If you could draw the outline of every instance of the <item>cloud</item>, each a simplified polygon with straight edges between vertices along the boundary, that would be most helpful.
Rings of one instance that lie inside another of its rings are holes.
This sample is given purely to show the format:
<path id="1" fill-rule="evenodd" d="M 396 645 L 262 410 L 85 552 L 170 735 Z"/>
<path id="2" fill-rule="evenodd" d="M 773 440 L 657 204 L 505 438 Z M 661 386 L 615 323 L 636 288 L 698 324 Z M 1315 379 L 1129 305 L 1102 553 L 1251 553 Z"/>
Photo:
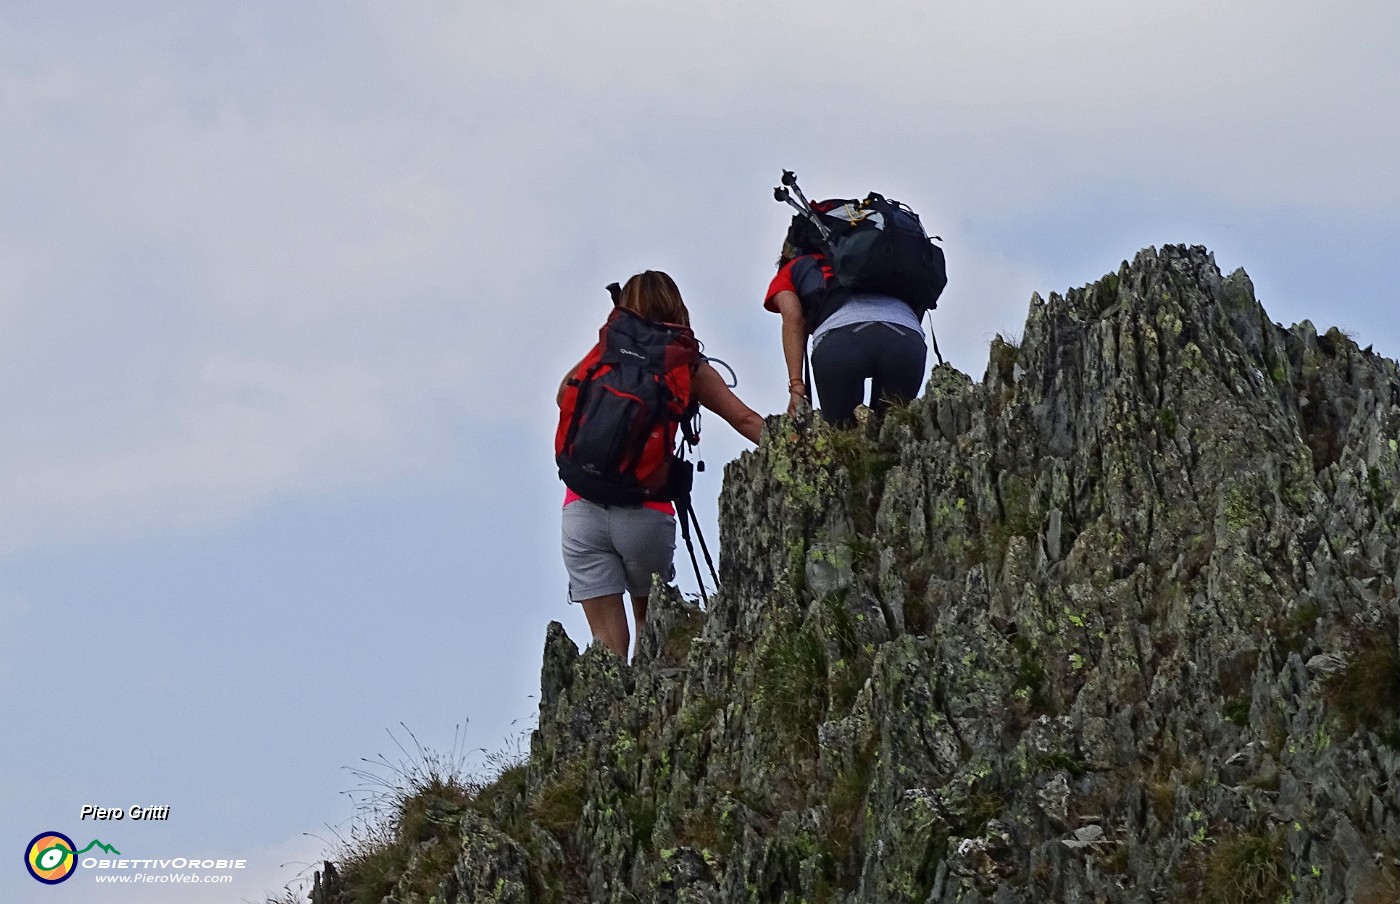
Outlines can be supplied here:
<path id="1" fill-rule="evenodd" d="M 405 426 L 379 373 L 342 367 L 288 369 L 288 362 L 212 357 L 195 373 L 183 373 L 171 393 L 110 412 L 93 410 L 49 444 L 6 449 L 0 493 L 7 503 L 0 521 L 0 548 L 14 549 L 30 538 L 34 524 L 80 520 L 85 526 L 131 536 L 154 527 L 199 523 L 245 509 L 270 495 L 297 493 L 382 477 L 392 463 L 421 459 L 406 441 Z"/>
<path id="2" fill-rule="evenodd" d="M 816 0 L 801 11 L 719 0 L 678 7 L 639 0 L 598 4 L 258 5 L 215 11 L 167 5 L 138 16 L 11 12 L 0 45 L 0 129 L 25 138 L 0 149 L 0 418 L 13 427 L 0 453 L 0 548 L 233 518 L 285 493 L 312 493 L 456 467 L 464 436 L 484 441 L 502 424 L 546 434 L 553 385 L 606 311 L 600 285 L 650 266 L 676 272 L 714 348 L 761 349 L 741 370 L 764 377 L 777 365 L 757 303 L 787 214 L 767 194 L 781 166 L 795 167 L 815 195 L 880 190 L 912 203 L 948 241 L 954 279 L 939 315 L 945 354 L 980 373 L 981 340 L 1018 322 L 1030 289 L 1061 290 L 1041 266 L 995 244 L 1020 221 L 1039 221 L 1097 191 L 1130 208 L 1197 201 L 1325 216 L 1379 216 L 1400 201 L 1399 121 L 1386 100 L 1400 89 L 1400 68 L 1385 41 L 1400 14 L 1379 2 L 1343 10 L 1202 2 L 1148 11 L 1099 0 L 938 7 L 912 2 L 853 5 Z"/>
<path id="3" fill-rule="evenodd" d="M 12 650 L 4 649 L 10 644 L 18 642 L 20 638 L 31 637 L 32 633 L 24 630 L 25 624 L 40 624 L 35 620 L 37 613 L 31 600 L 25 595 L 0 587 L 0 650 L 5 654 L 0 656 L 0 679 L 8 680 L 16 677 L 14 665 L 18 658 Z"/>

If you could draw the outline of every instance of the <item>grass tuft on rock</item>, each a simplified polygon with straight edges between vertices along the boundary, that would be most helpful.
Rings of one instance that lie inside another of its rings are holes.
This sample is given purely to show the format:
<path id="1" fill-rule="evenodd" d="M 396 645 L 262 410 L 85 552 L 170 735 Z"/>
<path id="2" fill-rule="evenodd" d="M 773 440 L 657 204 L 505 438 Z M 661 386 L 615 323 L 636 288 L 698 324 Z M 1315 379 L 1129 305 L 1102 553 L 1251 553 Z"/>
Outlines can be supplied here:
<path id="1" fill-rule="evenodd" d="M 1200 904 L 1274 904 L 1287 891 L 1289 878 L 1285 858 L 1285 836 L 1281 828 L 1266 833 L 1243 832 L 1221 839 L 1209 851 L 1202 866 Z"/>
<path id="2" fill-rule="evenodd" d="M 1346 667 L 1330 676 L 1326 684 L 1326 700 L 1337 712 L 1348 731 L 1372 731 L 1392 747 L 1400 745 L 1400 652 L 1393 632 L 1379 629 L 1359 634 L 1356 638 L 1355 653 Z"/>
<path id="3" fill-rule="evenodd" d="M 339 878 L 336 891 L 312 904 L 377 904 L 387 897 L 407 901 L 430 900 L 452 882 L 452 871 L 459 855 L 462 817 L 468 809 L 489 812 L 525 790 L 525 757 L 519 743 L 488 755 L 483 769 L 473 770 L 467 766 L 463 726 L 457 728 L 452 747 L 446 752 L 425 748 L 405 725 L 399 724 L 407 740 L 388 732 L 400 755 L 396 759 L 380 755 L 348 770 L 361 781 L 354 793 L 357 803 L 350 827 L 333 858 Z"/>

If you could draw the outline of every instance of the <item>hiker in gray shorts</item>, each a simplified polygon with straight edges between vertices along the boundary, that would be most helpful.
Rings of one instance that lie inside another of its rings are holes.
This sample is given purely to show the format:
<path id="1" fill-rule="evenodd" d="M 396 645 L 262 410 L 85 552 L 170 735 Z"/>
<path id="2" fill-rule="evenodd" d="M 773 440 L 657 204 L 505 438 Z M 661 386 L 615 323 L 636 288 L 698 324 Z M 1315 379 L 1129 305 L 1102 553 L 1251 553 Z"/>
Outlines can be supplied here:
<path id="1" fill-rule="evenodd" d="M 638 630 L 645 619 L 653 574 L 668 582 L 674 578 L 675 508 L 671 501 L 647 500 L 635 505 L 602 504 L 585 497 L 589 490 L 581 483 L 566 490 L 562 520 L 562 549 L 569 580 L 569 599 L 582 605 L 594 639 L 626 659 L 631 639 L 622 593 L 628 593 Z M 678 326 L 689 336 L 689 313 L 673 280 L 661 271 L 646 271 L 629 279 L 615 298 L 615 304 L 654 324 Z M 757 444 L 761 432 L 763 419 L 734 395 L 718 372 L 700 356 L 689 366 L 689 397 L 725 420 L 739 433 Z M 560 437 L 566 428 L 562 415 L 567 391 L 586 378 L 588 355 L 561 380 L 557 400 L 561 408 Z"/>
<path id="2" fill-rule="evenodd" d="M 562 548 L 569 579 L 570 601 L 584 602 L 626 591 L 634 601 L 641 600 L 644 607 L 654 574 L 668 582 L 674 579 L 675 516 L 656 507 L 644 505 L 635 507 L 600 505 L 581 498 L 565 504 L 562 517 Z"/>

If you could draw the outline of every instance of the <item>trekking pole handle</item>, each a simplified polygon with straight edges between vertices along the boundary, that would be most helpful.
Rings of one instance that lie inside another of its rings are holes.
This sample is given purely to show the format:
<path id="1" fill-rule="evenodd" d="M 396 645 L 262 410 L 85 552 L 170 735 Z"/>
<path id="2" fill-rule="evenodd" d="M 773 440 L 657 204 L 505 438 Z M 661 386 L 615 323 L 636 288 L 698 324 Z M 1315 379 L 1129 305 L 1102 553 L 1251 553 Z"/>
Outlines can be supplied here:
<path id="1" fill-rule="evenodd" d="M 803 206 L 809 210 L 811 209 L 811 205 L 800 188 L 795 182 L 790 186 Z"/>
<path id="2" fill-rule="evenodd" d="M 793 204 L 799 211 L 807 216 L 817 229 L 823 240 L 829 242 L 831 238 L 831 231 L 822 221 L 794 179 L 791 185 L 792 190 L 796 195 L 801 205 Z M 785 172 L 785 176 L 791 174 Z"/>
<path id="3" fill-rule="evenodd" d="M 831 243 L 831 231 L 816 213 L 798 185 L 795 173 L 785 169 L 782 173 L 781 182 L 783 186 L 774 188 L 775 200 L 789 204 L 801 215 L 805 216 L 814 226 L 825 243 Z M 798 200 L 794 201 L 786 188 L 791 188 L 796 195 Z"/>
<path id="4" fill-rule="evenodd" d="M 826 226 L 811 208 L 810 205 L 804 207 L 795 200 L 783 189 L 775 189 L 775 199 L 788 204 L 801 216 L 809 220 L 818 231 L 824 241 L 829 242 L 831 237 L 830 229 Z"/>

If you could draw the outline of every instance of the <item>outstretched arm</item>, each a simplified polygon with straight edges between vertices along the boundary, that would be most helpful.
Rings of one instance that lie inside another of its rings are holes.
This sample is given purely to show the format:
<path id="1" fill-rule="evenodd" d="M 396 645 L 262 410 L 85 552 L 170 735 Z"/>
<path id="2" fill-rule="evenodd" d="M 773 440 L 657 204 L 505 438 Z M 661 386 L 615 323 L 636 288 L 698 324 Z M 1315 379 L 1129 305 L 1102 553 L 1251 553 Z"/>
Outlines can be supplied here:
<path id="1" fill-rule="evenodd" d="M 692 394 L 699 403 L 725 420 L 739 433 L 755 443 L 759 442 L 763 423 L 762 417 L 739 399 L 726 384 L 718 372 L 707 362 L 701 361 L 692 378 Z"/>
<path id="2" fill-rule="evenodd" d="M 795 415 L 802 399 L 806 398 L 806 386 L 803 376 L 803 360 L 806 349 L 806 324 L 798 294 L 789 290 L 782 290 L 773 297 L 782 319 L 782 346 L 789 379 L 789 402 L 787 412 L 790 416 Z"/>

